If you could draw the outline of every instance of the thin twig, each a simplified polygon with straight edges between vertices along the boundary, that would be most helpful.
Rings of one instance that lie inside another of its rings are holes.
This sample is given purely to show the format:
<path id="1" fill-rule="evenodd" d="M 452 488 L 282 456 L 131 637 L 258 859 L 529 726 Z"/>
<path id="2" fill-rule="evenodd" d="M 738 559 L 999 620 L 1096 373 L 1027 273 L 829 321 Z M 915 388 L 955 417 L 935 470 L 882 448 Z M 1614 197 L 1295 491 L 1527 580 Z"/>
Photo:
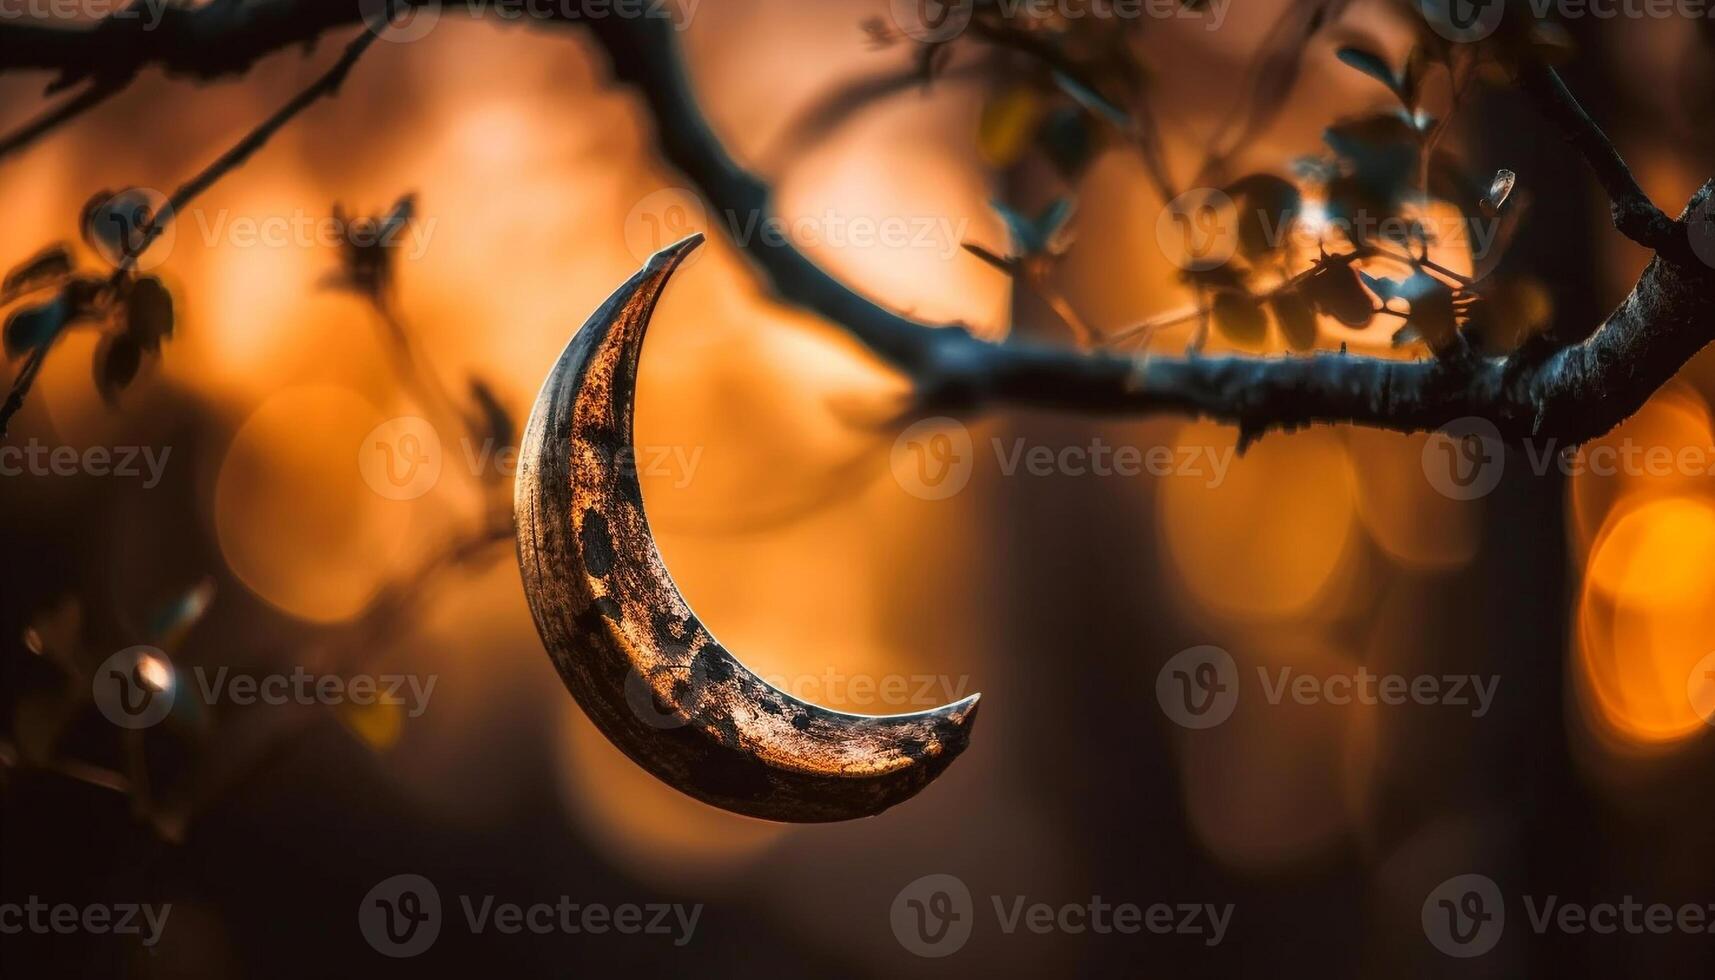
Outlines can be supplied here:
<path id="1" fill-rule="evenodd" d="M 116 81 L 104 80 L 92 82 L 83 91 L 48 110 L 0 139 L 0 161 L 21 150 L 60 126 L 77 118 L 87 111 L 101 104 L 128 84 L 130 78 L 123 78 Z"/>
<path id="2" fill-rule="evenodd" d="M 0 406 L 0 440 L 5 439 L 12 419 L 21 408 L 45 360 L 50 344 L 42 344 L 32 350 L 29 357 L 14 379 L 4 404 Z"/>
<path id="3" fill-rule="evenodd" d="M 342 55 L 325 73 L 254 128 L 218 158 L 173 192 L 159 214 L 153 216 L 142 231 L 141 241 L 126 253 L 115 272 L 114 280 L 121 279 L 162 232 L 166 223 L 200 194 L 259 150 L 274 134 L 305 109 L 321 98 L 335 93 L 359 58 L 380 36 L 380 30 L 367 28 L 349 43 Z"/>

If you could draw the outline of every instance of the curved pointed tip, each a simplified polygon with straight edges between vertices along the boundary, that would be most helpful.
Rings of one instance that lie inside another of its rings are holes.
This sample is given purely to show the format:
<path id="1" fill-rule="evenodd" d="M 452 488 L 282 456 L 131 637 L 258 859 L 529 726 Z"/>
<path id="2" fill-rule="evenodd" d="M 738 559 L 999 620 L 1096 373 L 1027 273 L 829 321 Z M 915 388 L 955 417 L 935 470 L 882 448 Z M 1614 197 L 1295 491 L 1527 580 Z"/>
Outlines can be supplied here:
<path id="1" fill-rule="evenodd" d="M 670 273 L 704 242 L 705 236 L 700 232 L 693 233 L 662 248 L 653 254 L 645 265 L 644 274 L 658 272 Z"/>
<path id="2" fill-rule="evenodd" d="M 982 695 L 979 691 L 951 704 L 946 709 L 948 717 L 963 727 L 968 729 L 974 722 Z"/>

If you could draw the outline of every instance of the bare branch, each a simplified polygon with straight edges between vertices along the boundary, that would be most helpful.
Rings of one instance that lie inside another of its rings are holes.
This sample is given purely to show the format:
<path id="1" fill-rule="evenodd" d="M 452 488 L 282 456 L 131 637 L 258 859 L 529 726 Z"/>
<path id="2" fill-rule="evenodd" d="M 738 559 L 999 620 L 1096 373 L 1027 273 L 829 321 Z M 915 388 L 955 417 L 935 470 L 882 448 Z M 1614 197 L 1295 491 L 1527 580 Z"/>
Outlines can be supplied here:
<path id="1" fill-rule="evenodd" d="M 1566 87 L 1554 69 L 1536 57 L 1527 57 L 1519 69 L 1519 84 L 1541 113 L 1556 125 L 1568 141 L 1585 158 L 1610 199 L 1614 224 L 1626 237 L 1657 252 L 1669 253 L 1680 260 L 1689 257 L 1689 247 L 1684 230 L 1657 207 L 1638 184 L 1614 145 Z"/>
<path id="2" fill-rule="evenodd" d="M 0 160 L 6 158 L 105 101 L 124 87 L 125 81 L 113 82 L 93 82 L 83 91 L 41 114 L 0 139 Z"/>
<path id="3" fill-rule="evenodd" d="M 159 218 L 164 216 L 168 220 L 219 179 L 243 163 L 258 150 L 280 129 L 310 105 L 323 97 L 335 94 L 353 66 L 379 35 L 366 29 L 349 43 L 340 58 L 328 70 L 253 129 L 218 158 L 174 191 L 163 209 L 163 215 L 154 217 L 143 231 L 141 241 L 126 254 L 115 275 L 122 276 L 134 265 L 137 259 L 161 233 L 164 227 Z"/>

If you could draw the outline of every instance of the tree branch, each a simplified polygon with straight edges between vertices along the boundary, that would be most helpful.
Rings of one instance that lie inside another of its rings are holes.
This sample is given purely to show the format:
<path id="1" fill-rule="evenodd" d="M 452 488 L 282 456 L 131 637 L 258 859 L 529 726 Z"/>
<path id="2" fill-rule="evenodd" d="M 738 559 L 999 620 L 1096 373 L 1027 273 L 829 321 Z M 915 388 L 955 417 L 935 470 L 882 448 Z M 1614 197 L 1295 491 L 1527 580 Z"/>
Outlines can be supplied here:
<path id="1" fill-rule="evenodd" d="M 1541 113 L 1557 126 L 1570 144 L 1585 158 L 1610 200 L 1614 225 L 1626 237 L 1657 252 L 1667 252 L 1682 260 L 1691 256 L 1684 229 L 1660 210 L 1646 195 L 1611 141 L 1570 92 L 1554 69 L 1535 56 L 1529 56 L 1519 68 L 1519 84 Z"/>
<path id="2" fill-rule="evenodd" d="M 831 319 L 916 383 L 921 411 L 969 411 L 998 405 L 1110 414 L 1167 413 L 1206 417 L 1238 425 L 1246 442 L 1269 430 L 1340 421 L 1407 432 L 1435 428 L 1462 417 L 1487 418 L 1508 438 L 1553 437 L 1573 444 L 1597 436 L 1623 421 L 1715 336 L 1715 271 L 1688 256 L 1683 228 L 1651 205 L 1612 146 L 1548 68 L 1526 69 L 1525 88 L 1589 161 L 1612 198 L 1619 230 L 1659 251 L 1629 296 L 1588 340 L 1536 360 L 1461 359 L 1420 363 L 1327 352 L 1307 357 L 1134 357 L 1105 352 L 1085 353 L 1012 341 L 997 344 L 979 340 L 960 327 L 930 327 L 886 310 L 831 276 L 789 244 L 763 235 L 747 251 L 781 296 Z M 357 19 L 357 5 L 339 0 L 217 0 L 206 7 L 178 10 L 154 32 L 125 34 L 127 45 L 115 45 L 116 28 L 63 32 L 17 25 L 0 25 L 0 65 L 62 68 L 61 84 L 157 64 L 173 73 L 209 78 L 242 70 L 260 55 Z M 655 122 L 663 152 L 722 214 L 769 217 L 770 187 L 732 159 L 702 114 L 680 59 L 670 23 L 661 19 L 611 17 L 588 22 L 587 27 L 610 58 L 615 79 L 636 87 Z M 1714 183 L 1702 189 L 1686 211 L 1707 201 Z"/>

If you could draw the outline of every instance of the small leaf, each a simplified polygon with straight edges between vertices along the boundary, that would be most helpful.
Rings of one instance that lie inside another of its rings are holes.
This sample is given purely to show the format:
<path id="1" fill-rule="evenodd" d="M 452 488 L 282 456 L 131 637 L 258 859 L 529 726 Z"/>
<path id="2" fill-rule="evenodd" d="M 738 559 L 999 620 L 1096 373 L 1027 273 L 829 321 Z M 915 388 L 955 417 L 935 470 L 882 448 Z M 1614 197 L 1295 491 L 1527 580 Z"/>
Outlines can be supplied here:
<path id="1" fill-rule="evenodd" d="M 1369 50 L 1353 46 L 1347 46 L 1339 49 L 1336 53 L 1339 60 L 1361 72 L 1383 83 L 1405 102 L 1405 97 L 1402 85 L 1385 60 L 1379 55 Z"/>
<path id="2" fill-rule="evenodd" d="M 1423 83 L 1432 63 L 1429 51 L 1421 44 L 1413 47 L 1408 57 L 1399 82 L 1399 93 L 1406 106 L 1415 109 L 1421 97 Z"/>
<path id="3" fill-rule="evenodd" d="M 1359 269 L 1359 275 L 1363 284 L 1383 300 L 1392 299 L 1399 295 L 1399 281 L 1384 277 L 1374 277 Z"/>
<path id="4" fill-rule="evenodd" d="M 1231 342 L 1245 346 L 1259 346 L 1265 340 L 1267 329 L 1267 318 L 1258 299 L 1243 292 L 1220 292 L 1214 299 L 1211 312 L 1216 329 Z"/>
<path id="5" fill-rule="evenodd" d="M 80 226 L 84 242 L 112 265 L 117 266 L 129 255 L 141 248 L 147 231 L 155 219 L 157 209 L 164 207 L 164 202 L 153 192 L 140 188 L 132 187 L 116 192 L 103 190 L 92 196 L 85 204 L 81 215 Z"/>
<path id="6" fill-rule="evenodd" d="M 1301 289 L 1314 308 L 1333 317 L 1348 327 L 1362 327 L 1372 319 L 1375 312 L 1373 304 L 1354 268 L 1349 261 L 1329 261 L 1324 264 L 1303 283 Z"/>
<path id="7" fill-rule="evenodd" d="M 173 336 L 174 314 L 172 296 L 156 276 L 143 276 L 132 284 L 126 302 L 126 331 L 142 350 L 158 351 L 162 341 Z"/>
<path id="8" fill-rule="evenodd" d="M 1307 351 L 1315 346 L 1318 331 L 1315 312 L 1307 301 L 1296 290 L 1286 290 L 1275 294 L 1270 299 L 1269 304 L 1283 335 L 1291 349 L 1298 351 Z"/>
<path id="9" fill-rule="evenodd" d="M 1420 161 L 1420 136 L 1412 119 L 1402 111 L 1373 114 L 1336 123 L 1324 131 L 1324 140 L 1346 166 L 1345 174 L 1329 185 L 1330 212 L 1335 213 L 1342 202 L 1361 204 L 1363 223 L 1373 226 L 1391 215 L 1402 198 L 1413 190 Z"/>
<path id="10" fill-rule="evenodd" d="M 10 296 L 46 286 L 71 274 L 73 268 L 70 254 L 63 244 L 56 244 L 43 250 L 12 269 L 0 284 L 0 293 Z"/>
<path id="11" fill-rule="evenodd" d="M 1043 100 L 1033 86 L 1019 84 L 999 93 L 984 105 L 978 124 L 977 143 L 979 153 L 985 162 L 996 168 L 1005 168 L 1016 164 L 1031 144 L 1044 112 Z"/>
<path id="12" fill-rule="evenodd" d="M 15 358 L 26 352 L 49 345 L 71 321 L 71 306 L 66 294 L 62 293 L 43 304 L 19 308 L 7 317 L 4 328 L 4 346 L 8 358 Z"/>
<path id="13" fill-rule="evenodd" d="M 1301 195 L 1295 184 L 1274 175 L 1259 173 L 1240 178 L 1222 190 L 1234 201 L 1238 214 L 1238 248 L 1248 259 L 1268 254 L 1285 245 L 1287 227 L 1301 210 Z"/>
<path id="14" fill-rule="evenodd" d="M 142 352 L 136 341 L 127 334 L 105 336 L 97 347 L 94 359 L 94 376 L 97 390 L 110 406 L 116 404 L 119 393 L 135 379 L 140 368 Z"/>
<path id="15" fill-rule="evenodd" d="M 378 240 L 384 246 L 392 245 L 395 237 L 414 216 L 416 195 L 412 192 L 405 192 L 394 204 L 387 215 L 381 219 Z"/>
<path id="16" fill-rule="evenodd" d="M 1092 124 L 1087 114 L 1072 106 L 1061 106 L 1050 112 L 1037 131 L 1037 141 L 1044 153 L 1064 178 L 1075 178 L 1086 169 L 1095 152 L 1096 139 Z"/>
<path id="17" fill-rule="evenodd" d="M 1417 271 L 1401 285 L 1399 295 L 1410 303 L 1410 318 L 1408 322 L 1435 353 L 1443 353 L 1457 342 L 1458 332 L 1452 289 L 1439 279 L 1422 271 Z"/>

